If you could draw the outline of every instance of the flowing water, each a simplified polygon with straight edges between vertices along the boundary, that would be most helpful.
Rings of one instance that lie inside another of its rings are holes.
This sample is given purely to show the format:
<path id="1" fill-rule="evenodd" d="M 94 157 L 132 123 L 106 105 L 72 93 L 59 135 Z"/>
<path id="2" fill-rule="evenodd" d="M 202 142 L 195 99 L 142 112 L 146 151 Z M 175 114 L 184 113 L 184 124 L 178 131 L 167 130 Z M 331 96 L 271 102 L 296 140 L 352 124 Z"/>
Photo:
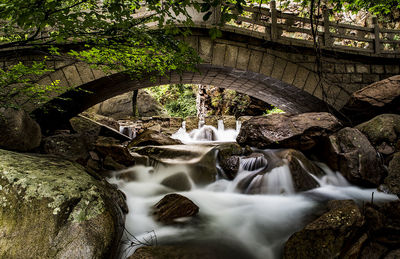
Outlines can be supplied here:
<path id="1" fill-rule="evenodd" d="M 316 216 L 325 205 L 327 200 L 336 199 L 352 199 L 360 203 L 364 201 L 370 201 L 374 191 L 374 203 L 398 199 L 394 196 L 381 193 L 373 189 L 364 189 L 350 185 L 340 173 L 331 171 L 326 165 L 320 163 L 316 164 L 325 172 L 323 176 L 313 176 L 319 183 L 321 187 L 302 193 L 295 193 L 291 174 L 287 161 L 282 160 L 282 165 L 274 168 L 268 173 L 262 176 L 258 173 L 266 168 L 270 161 L 264 157 L 241 158 L 238 174 L 232 181 L 220 176 L 215 181 L 205 185 L 197 185 L 190 176 L 193 169 L 190 165 L 180 164 L 159 164 L 154 167 L 136 166 L 126 170 L 118 172 L 109 180 L 117 185 L 126 194 L 128 207 L 130 211 L 126 219 L 126 229 L 129 234 L 124 237 L 130 242 L 133 240 L 140 241 L 135 243 L 182 244 L 197 244 L 220 247 L 223 251 L 218 258 L 253 258 L 258 259 L 273 258 L 281 258 L 284 243 L 293 233 L 299 230 Z M 188 176 L 191 187 L 189 191 L 177 192 L 193 201 L 200 208 L 198 216 L 187 224 L 165 225 L 156 222 L 151 215 L 151 208 L 168 193 L 175 191 L 160 183 L 166 178 L 179 172 L 184 173 Z M 246 194 L 248 189 L 260 184 L 265 187 L 262 194 Z M 131 255 L 138 246 L 124 246 L 125 256 Z M 122 180 L 121 175 L 128 173 L 134 174 L 131 181 Z M 200 133 L 196 131 L 187 141 L 200 142 L 196 137 Z M 244 179 L 250 179 L 245 190 L 240 185 Z M 219 138 L 218 129 L 210 128 Z"/>

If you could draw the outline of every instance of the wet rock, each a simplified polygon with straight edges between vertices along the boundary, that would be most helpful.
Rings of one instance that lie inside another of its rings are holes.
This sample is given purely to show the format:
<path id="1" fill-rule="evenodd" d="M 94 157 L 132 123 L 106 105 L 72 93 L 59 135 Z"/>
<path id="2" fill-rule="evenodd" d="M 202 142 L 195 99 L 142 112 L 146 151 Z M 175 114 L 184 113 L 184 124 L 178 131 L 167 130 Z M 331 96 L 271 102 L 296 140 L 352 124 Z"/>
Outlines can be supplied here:
<path id="1" fill-rule="evenodd" d="M 302 150 L 308 150 L 314 147 L 321 138 L 338 130 L 341 126 L 340 122 L 332 115 L 328 113 L 306 113 L 295 115 L 281 114 L 274 114 L 266 116 L 255 117 L 243 123 L 239 134 L 236 141 L 242 146 L 247 145 L 260 148 L 292 148 Z"/>
<path id="2" fill-rule="evenodd" d="M 104 159 L 103 164 L 103 168 L 109 170 L 121 170 L 126 168 L 126 166 L 122 165 L 115 161 L 112 157 L 108 156 L 107 155 Z"/>
<path id="3" fill-rule="evenodd" d="M 145 130 L 144 132 L 140 134 L 134 139 L 129 143 L 128 147 L 130 148 L 142 146 L 155 145 L 173 145 L 182 144 L 182 142 L 178 140 L 170 138 L 170 137 L 162 133 L 156 132 L 158 131 L 149 130 Z"/>
<path id="4" fill-rule="evenodd" d="M 223 116 L 222 119 L 224 124 L 224 128 L 227 129 L 236 129 L 236 120 L 235 116 Z"/>
<path id="5" fill-rule="evenodd" d="M 217 128 L 218 126 L 218 117 L 214 116 L 207 116 L 204 118 L 205 124 L 205 125 L 209 125 L 214 127 Z"/>
<path id="6" fill-rule="evenodd" d="M 201 141 L 216 141 L 217 139 L 217 134 L 216 130 L 212 126 L 208 126 L 206 125 L 197 130 L 191 132 L 190 135 L 194 140 Z"/>
<path id="7" fill-rule="evenodd" d="M 28 151 L 33 149 L 39 146 L 42 138 L 40 126 L 32 119 L 31 119 L 27 113 L 22 110 L 16 110 L 11 108 L 7 109 L 2 108 L 4 109 L 0 109 L 0 126 L 1 130 L 0 139 L 0 148 L 11 150 L 20 151 Z"/>
<path id="8" fill-rule="evenodd" d="M 304 156 L 304 154 L 299 151 L 292 149 L 289 149 L 278 152 L 277 156 L 287 161 L 292 177 L 294 187 L 296 192 L 301 192 L 319 187 L 318 183 L 310 174 L 317 176 L 322 176 L 323 174 L 322 170 Z"/>
<path id="9" fill-rule="evenodd" d="M 91 111 L 86 111 L 80 114 L 82 115 L 82 116 L 90 119 L 102 125 L 105 125 L 109 127 L 118 131 L 119 131 L 119 123 L 115 120 L 111 118 L 104 116 L 101 115 Z"/>
<path id="10" fill-rule="evenodd" d="M 388 175 L 385 179 L 384 182 L 390 192 L 399 196 L 400 194 L 400 152 L 397 152 L 393 157 L 389 164 L 388 171 Z"/>
<path id="11" fill-rule="evenodd" d="M 356 204 L 352 201 L 346 200 L 348 201 L 330 201 L 328 204 L 329 211 L 325 213 L 317 219 L 309 224 L 300 231 L 293 234 L 285 244 L 284 253 L 284 258 L 340 258 L 341 254 L 346 247 L 347 242 L 354 238 L 363 225 L 364 221 L 362 214 Z"/>
<path id="12" fill-rule="evenodd" d="M 135 158 L 130 152 L 128 148 L 122 145 L 121 145 L 119 141 L 113 138 L 109 137 L 99 137 L 96 142 L 95 145 L 95 149 L 103 158 L 108 157 L 112 158 L 114 161 L 125 166 L 130 166 L 135 165 Z"/>
<path id="13" fill-rule="evenodd" d="M 386 175 L 387 173 L 379 156 L 365 135 L 362 134 L 359 130 L 352 128 L 344 128 L 335 134 L 328 137 L 328 139 L 323 156 L 328 165 L 334 170 L 340 171 L 346 178 L 346 179 L 355 184 L 367 186 L 378 186 Z"/>
<path id="14" fill-rule="evenodd" d="M 379 114 L 388 113 L 400 114 L 400 74 L 372 84 L 352 94 L 351 98 L 341 111 L 349 117 L 355 124 L 371 119 Z"/>
<path id="15" fill-rule="evenodd" d="M 38 155 L 26 155 L 0 150 L 0 198 L 1 202 L 0 209 L 0 258 L 96 258 L 114 258 L 117 254 L 118 241 L 122 234 L 124 222 L 124 218 L 118 200 L 114 198 L 119 195 L 108 183 L 96 180 L 85 172 L 81 165 L 52 156 Z"/>
<path id="16" fill-rule="evenodd" d="M 396 249 L 398 250 L 394 250 L 388 253 L 384 258 L 385 259 L 396 259 L 400 258 L 400 249 Z"/>
<path id="17" fill-rule="evenodd" d="M 236 175 L 238 171 L 240 164 L 240 157 L 238 156 L 242 155 L 243 151 L 242 152 L 242 147 L 236 143 L 229 143 L 225 144 L 222 144 L 217 147 L 218 153 L 218 161 L 221 167 L 224 171 L 224 172 L 229 179 L 233 179 Z"/>
<path id="18" fill-rule="evenodd" d="M 57 155 L 70 160 L 75 161 L 85 166 L 86 161 L 89 156 L 89 147 L 90 145 L 85 137 L 78 133 L 72 134 L 67 134 L 63 133 L 65 134 L 60 134 L 47 137 L 44 138 L 42 144 L 42 149 L 45 154 L 50 154 Z"/>
<path id="19" fill-rule="evenodd" d="M 153 207 L 153 215 L 156 220 L 164 224 L 172 224 L 177 223 L 179 219 L 184 218 L 196 216 L 199 211 L 199 207 L 192 202 L 192 201 L 185 197 L 181 195 L 177 194 L 168 194 L 156 204 Z"/>
<path id="20" fill-rule="evenodd" d="M 191 188 L 191 184 L 188 177 L 184 172 L 180 172 L 172 175 L 164 179 L 161 183 L 163 185 L 177 191 L 189 191 Z"/>

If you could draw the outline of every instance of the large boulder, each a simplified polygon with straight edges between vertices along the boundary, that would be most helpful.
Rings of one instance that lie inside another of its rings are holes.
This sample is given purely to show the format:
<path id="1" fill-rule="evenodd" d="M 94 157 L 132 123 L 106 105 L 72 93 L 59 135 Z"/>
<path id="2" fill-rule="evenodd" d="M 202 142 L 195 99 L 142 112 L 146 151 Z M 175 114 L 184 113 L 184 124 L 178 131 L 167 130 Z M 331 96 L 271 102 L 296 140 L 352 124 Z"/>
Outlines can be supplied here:
<path id="1" fill-rule="evenodd" d="M 370 119 L 379 114 L 388 113 L 393 113 L 400 114 L 400 74 L 372 84 L 361 89 L 353 94 L 347 104 L 342 108 L 342 112 L 346 114 L 354 123 L 359 123 Z"/>
<path id="2" fill-rule="evenodd" d="M 34 120 L 30 118 L 28 114 L 22 110 L 17 110 L 10 108 L 8 109 L 0 109 L 0 126 L 1 130 L 0 139 L 0 148 L 11 150 L 20 151 L 28 151 L 33 149 L 39 146 L 41 141 L 41 131 L 40 127 Z"/>
<path id="3" fill-rule="evenodd" d="M 397 152 L 393 157 L 389 164 L 388 171 L 388 175 L 385 179 L 384 182 L 390 192 L 399 196 L 400 196 L 400 152 Z"/>
<path id="4" fill-rule="evenodd" d="M 199 210 L 199 207 L 187 198 L 181 195 L 173 193 L 174 194 L 169 194 L 162 198 L 158 203 L 153 206 L 153 217 L 158 221 L 164 224 L 172 224 L 178 222 L 179 219 L 184 218 L 192 217 L 198 214 Z"/>
<path id="5" fill-rule="evenodd" d="M 285 245 L 284 252 L 284 258 L 342 258 L 344 250 L 348 242 L 352 241 L 365 222 L 363 216 L 354 201 L 332 201 L 328 202 L 329 211 L 325 213 L 302 229 L 291 236 Z"/>
<path id="6" fill-rule="evenodd" d="M 133 105 L 132 100 L 133 96 L 133 92 L 129 92 L 124 94 L 111 98 L 95 106 L 93 110 L 99 114 L 118 120 L 121 119 L 125 119 L 133 116 Z M 148 117 L 160 115 L 167 115 L 166 111 L 151 95 L 144 90 L 139 90 L 137 98 L 137 109 L 139 117 Z"/>
<path id="7" fill-rule="evenodd" d="M 387 163 L 389 162 L 392 156 L 395 152 L 400 151 L 400 115 L 394 114 L 383 114 L 377 116 L 374 118 L 355 127 L 363 133 L 369 140 L 374 147 L 384 156 Z"/>
<path id="8" fill-rule="evenodd" d="M 145 130 L 144 132 L 140 134 L 134 139 L 130 142 L 128 146 L 129 148 L 136 147 L 152 145 L 173 145 L 182 144 L 181 140 L 173 139 L 165 134 L 152 130 Z"/>
<path id="9" fill-rule="evenodd" d="M 131 259 L 175 259 L 179 258 L 184 259 L 216 259 L 220 258 L 213 249 L 211 249 L 207 246 L 197 246 L 189 245 L 191 246 L 173 245 L 164 245 L 160 246 L 147 246 L 139 248 L 133 255 L 128 258 Z"/>
<path id="10" fill-rule="evenodd" d="M 323 160 L 334 170 L 340 171 L 346 178 L 346 179 L 355 184 L 367 186 L 378 186 L 386 175 L 386 170 L 384 167 L 382 162 L 373 146 L 371 144 L 366 136 L 356 129 L 347 127 L 332 135 L 327 139 L 327 143 L 324 149 Z"/>
<path id="11" fill-rule="evenodd" d="M 314 147 L 321 138 L 336 131 L 341 128 L 341 123 L 331 114 L 321 112 L 323 113 L 307 113 L 295 115 L 283 114 L 274 114 L 266 116 L 256 117 L 244 122 L 236 141 L 241 145 L 247 145 L 262 148 L 292 148 L 302 150 L 308 150 Z"/>
<path id="12" fill-rule="evenodd" d="M 1 202 L 0 211 L 0 258 L 7 258 L 115 258 L 117 254 L 118 243 L 122 234 L 124 222 L 124 216 L 121 211 L 127 212 L 123 199 L 122 194 L 106 182 L 96 180 L 85 172 L 82 166 L 75 163 L 58 158 L 41 155 L 20 154 L 8 151 L 0 150 L 0 198 Z"/>

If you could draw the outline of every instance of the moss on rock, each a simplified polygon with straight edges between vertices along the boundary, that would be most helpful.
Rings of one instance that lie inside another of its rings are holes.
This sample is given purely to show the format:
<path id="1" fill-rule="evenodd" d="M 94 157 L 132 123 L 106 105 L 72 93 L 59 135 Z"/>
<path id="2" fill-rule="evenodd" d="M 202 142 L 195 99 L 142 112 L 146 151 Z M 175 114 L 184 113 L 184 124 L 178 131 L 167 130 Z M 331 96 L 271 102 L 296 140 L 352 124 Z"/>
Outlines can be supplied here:
<path id="1" fill-rule="evenodd" d="M 0 258 L 65 258 L 66 254 L 70 258 L 104 258 L 110 256 L 115 240 L 118 240 L 118 225 L 122 215 L 118 215 L 118 208 L 110 202 L 107 184 L 96 180 L 86 173 L 83 167 L 75 163 L 58 158 L 41 155 L 23 154 L 0 150 L 0 185 L 2 190 L 0 194 L 0 236 Z"/>

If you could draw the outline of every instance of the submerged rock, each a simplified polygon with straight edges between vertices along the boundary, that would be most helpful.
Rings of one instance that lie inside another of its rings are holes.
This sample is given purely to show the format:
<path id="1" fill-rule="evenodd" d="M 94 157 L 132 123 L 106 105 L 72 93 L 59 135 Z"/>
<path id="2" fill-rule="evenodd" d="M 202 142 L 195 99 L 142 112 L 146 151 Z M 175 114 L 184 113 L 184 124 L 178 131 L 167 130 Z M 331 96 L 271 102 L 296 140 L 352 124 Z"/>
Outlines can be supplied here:
<path id="1" fill-rule="evenodd" d="M 353 183 L 368 186 L 378 186 L 386 175 L 386 170 L 383 165 L 383 164 L 376 151 L 370 143 L 366 136 L 362 134 L 359 130 L 352 128 L 344 128 L 335 134 L 330 136 L 326 147 L 325 148 L 325 160 L 330 167 L 334 170 L 339 171 L 346 177 L 346 179 Z"/>
<path id="2" fill-rule="evenodd" d="M 128 148 L 120 144 L 120 142 L 113 138 L 109 137 L 99 137 L 96 142 L 95 145 L 95 149 L 104 159 L 107 157 L 111 158 L 114 161 L 124 166 L 130 166 L 135 165 L 135 155 L 131 154 Z"/>
<path id="3" fill-rule="evenodd" d="M 17 110 L 10 108 L 8 109 L 0 109 L 0 126 L 1 130 L 0 139 L 0 148 L 11 150 L 20 151 L 28 151 L 33 149 L 39 146 L 41 141 L 41 131 L 40 127 L 27 113 L 22 110 Z"/>
<path id="4" fill-rule="evenodd" d="M 142 146 L 155 145 L 173 145 L 182 144 L 182 142 L 176 139 L 172 139 L 172 138 L 162 133 L 156 131 L 150 130 L 145 130 L 144 132 L 140 134 L 134 139 L 129 143 L 128 147 L 130 148 Z"/>
<path id="5" fill-rule="evenodd" d="M 163 185 L 177 191 L 189 191 L 191 188 L 191 184 L 189 179 L 186 173 L 182 172 L 180 172 L 172 175 L 164 179 L 161 183 Z"/>
<path id="6" fill-rule="evenodd" d="M 108 183 L 95 180 L 78 164 L 58 158 L 41 155 L 29 155 L 0 150 L 0 209 L 0 258 L 111 258 L 117 255 L 118 242 L 122 234 L 124 217 L 121 211 L 126 211 L 125 204 L 117 204 L 122 195 Z"/>
<path id="7" fill-rule="evenodd" d="M 178 223 L 179 219 L 196 216 L 199 211 L 199 207 L 190 200 L 182 195 L 176 194 L 168 194 L 156 204 L 154 206 L 153 215 L 156 220 L 164 224 L 171 224 Z"/>
<path id="8" fill-rule="evenodd" d="M 226 175 L 227 179 L 234 179 L 238 171 L 240 164 L 240 157 L 238 156 L 242 155 L 243 151 L 242 152 L 242 147 L 236 143 L 228 143 L 226 144 L 222 144 L 217 147 L 218 153 L 217 157 L 220 165 Z"/>
<path id="9" fill-rule="evenodd" d="M 351 98 L 341 111 L 345 114 L 355 123 L 359 123 L 370 119 L 379 114 L 390 113 L 400 114 L 400 74 L 381 81 L 371 84 L 352 94 Z"/>
<path id="10" fill-rule="evenodd" d="M 300 231 L 293 234 L 285 244 L 284 253 L 284 258 L 341 258 L 343 252 L 346 247 L 347 243 L 353 239 L 364 224 L 364 219 L 358 207 L 354 201 L 346 200 L 348 201 L 330 201 L 328 204 L 329 211 L 324 214 L 305 227 Z"/>
<path id="11" fill-rule="evenodd" d="M 295 115 L 281 114 L 274 114 L 266 116 L 256 117 L 244 122 L 236 141 L 242 146 L 247 145 L 259 148 L 292 148 L 302 150 L 308 150 L 314 147 L 321 138 L 340 129 L 341 124 L 332 114 L 320 112 L 322 113 L 307 113 Z"/>

